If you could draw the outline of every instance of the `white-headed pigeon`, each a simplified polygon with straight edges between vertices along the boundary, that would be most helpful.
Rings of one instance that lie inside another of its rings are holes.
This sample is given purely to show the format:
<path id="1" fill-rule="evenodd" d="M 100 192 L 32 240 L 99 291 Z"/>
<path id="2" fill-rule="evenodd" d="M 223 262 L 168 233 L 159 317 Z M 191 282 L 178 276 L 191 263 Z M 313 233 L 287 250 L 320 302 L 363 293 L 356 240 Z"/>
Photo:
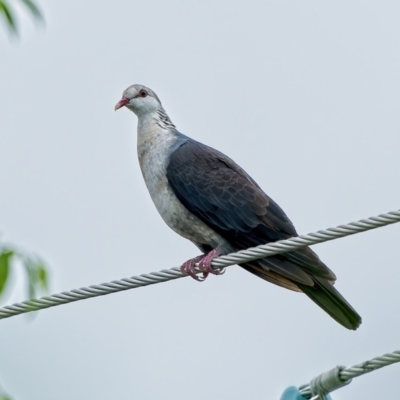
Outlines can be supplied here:
<path id="1" fill-rule="evenodd" d="M 197 280 L 202 280 L 210 273 L 218 275 L 220 271 L 214 271 L 210 264 L 215 257 L 262 244 L 298 236 L 292 223 L 283 211 L 257 184 L 246 172 L 227 156 L 216 150 L 194 140 L 178 131 L 165 111 L 157 95 L 150 89 L 141 85 L 132 85 L 123 92 L 123 98 L 115 105 L 116 110 L 124 106 L 134 112 L 138 116 L 137 143 L 138 158 L 144 179 L 156 208 L 168 226 L 183 237 L 193 242 L 204 254 L 184 263 L 181 268 L 182 272 L 190 275 Z M 349 329 L 355 329 L 361 324 L 361 318 L 357 313 L 333 286 L 336 276 L 309 247 L 287 253 L 245 263 L 239 266 L 265 280 L 285 288 L 304 293 L 339 323 Z M 197 261 L 204 275 L 203 279 L 196 275 L 193 269 Z"/>

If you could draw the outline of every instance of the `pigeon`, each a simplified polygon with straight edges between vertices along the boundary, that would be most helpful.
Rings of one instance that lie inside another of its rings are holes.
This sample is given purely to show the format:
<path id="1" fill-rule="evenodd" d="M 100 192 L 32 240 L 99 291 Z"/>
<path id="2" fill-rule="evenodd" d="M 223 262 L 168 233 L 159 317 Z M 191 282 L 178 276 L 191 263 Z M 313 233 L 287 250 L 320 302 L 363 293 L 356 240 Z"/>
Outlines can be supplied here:
<path id="1" fill-rule="evenodd" d="M 156 208 L 167 225 L 178 234 L 194 243 L 202 251 L 201 255 L 185 262 L 180 270 L 198 280 L 204 280 L 208 274 L 220 275 L 221 271 L 213 269 L 211 265 L 213 259 L 219 256 L 256 246 L 297 236 L 295 227 L 283 211 L 242 168 L 226 155 L 179 132 L 165 111 L 160 100 L 154 91 L 142 85 L 135 84 L 125 90 L 120 101 L 115 105 L 115 110 L 126 107 L 138 116 L 137 139 L 137 153 L 144 180 Z M 336 276 L 319 258 L 313 250 L 305 248 L 240 264 L 247 271 L 266 281 L 290 290 L 304 293 L 335 320 L 346 328 L 354 330 L 361 324 L 361 317 L 333 286 Z M 196 263 L 204 276 L 199 276 L 193 271 Z"/>

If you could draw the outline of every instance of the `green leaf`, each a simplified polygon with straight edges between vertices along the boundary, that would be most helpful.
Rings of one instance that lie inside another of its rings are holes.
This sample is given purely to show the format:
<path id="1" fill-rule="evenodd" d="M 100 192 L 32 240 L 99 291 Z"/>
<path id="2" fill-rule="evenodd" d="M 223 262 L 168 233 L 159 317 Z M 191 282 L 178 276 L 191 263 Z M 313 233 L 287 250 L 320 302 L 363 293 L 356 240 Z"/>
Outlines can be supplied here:
<path id="1" fill-rule="evenodd" d="M 44 265 L 40 264 L 38 264 L 37 267 L 37 273 L 38 279 L 41 284 L 43 290 L 46 290 L 48 287 L 48 276 L 47 271 Z"/>
<path id="2" fill-rule="evenodd" d="M 43 20 L 43 18 L 42 14 L 39 9 L 36 5 L 32 0 L 21 0 L 30 11 L 34 17 L 38 20 Z"/>
<path id="3" fill-rule="evenodd" d="M 0 14 L 4 15 L 8 24 L 9 30 L 15 34 L 17 34 L 17 26 L 16 21 L 10 8 L 8 4 L 2 0 L 0 0 Z"/>
<path id="4" fill-rule="evenodd" d="M 5 286 L 9 273 L 10 265 L 10 259 L 13 255 L 13 252 L 9 250 L 5 250 L 7 251 L 3 251 L 0 255 L 0 294 L 1 294 Z"/>
<path id="5" fill-rule="evenodd" d="M 25 255 L 20 252 L 19 251 L 18 255 L 25 269 L 27 274 L 28 288 L 28 293 L 29 299 L 33 299 L 37 297 L 37 293 L 41 291 L 46 291 L 48 287 L 48 275 L 46 267 L 44 262 L 37 257 L 33 257 Z"/>

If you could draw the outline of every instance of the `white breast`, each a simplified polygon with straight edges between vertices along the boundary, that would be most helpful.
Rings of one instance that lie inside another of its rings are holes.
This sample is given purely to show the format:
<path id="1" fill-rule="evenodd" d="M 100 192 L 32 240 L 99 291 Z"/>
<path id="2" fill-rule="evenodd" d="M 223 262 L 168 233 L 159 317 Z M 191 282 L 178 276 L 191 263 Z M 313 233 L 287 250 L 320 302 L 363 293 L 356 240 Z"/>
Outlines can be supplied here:
<path id="1" fill-rule="evenodd" d="M 171 149 L 177 141 L 177 135 L 173 132 L 158 128 L 153 130 L 153 132 L 140 132 L 140 125 L 138 131 L 138 156 L 143 176 L 151 197 L 159 213 L 169 227 L 182 236 L 194 242 L 209 245 L 213 247 L 222 246 L 225 248 L 227 244 L 225 240 L 211 229 L 204 223 L 186 209 L 174 194 L 167 181 L 166 174 L 167 165 Z"/>

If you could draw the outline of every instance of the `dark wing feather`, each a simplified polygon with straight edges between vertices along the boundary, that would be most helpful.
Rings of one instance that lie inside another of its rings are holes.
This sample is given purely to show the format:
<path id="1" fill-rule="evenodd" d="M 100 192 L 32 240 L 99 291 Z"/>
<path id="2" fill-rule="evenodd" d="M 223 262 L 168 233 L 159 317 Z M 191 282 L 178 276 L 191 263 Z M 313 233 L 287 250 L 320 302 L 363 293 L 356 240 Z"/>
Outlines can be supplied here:
<path id="1" fill-rule="evenodd" d="M 179 147 L 172 153 L 167 170 L 167 178 L 174 192 L 185 207 L 222 236 L 238 250 L 288 238 L 298 235 L 292 223 L 283 211 L 271 198 L 267 196 L 250 176 L 229 158 L 216 150 L 194 141 L 188 140 Z M 307 272 L 323 278 L 334 281 L 336 277 L 318 258 L 315 253 L 308 249 L 291 252 L 287 255 L 278 256 L 264 259 L 262 265 L 296 282 L 312 286 L 313 283 Z"/>
<path id="2" fill-rule="evenodd" d="M 247 173 L 225 155 L 200 143 L 187 139 L 172 153 L 167 170 L 167 179 L 173 191 L 185 207 L 219 234 L 238 250 L 289 238 L 297 235 L 295 228 L 281 208 L 269 197 L 261 189 Z M 344 326 L 355 329 L 362 320 L 346 301 L 333 289 L 329 290 L 336 277 L 311 249 L 304 248 L 295 251 L 251 262 L 240 266 L 261 278 L 291 290 L 302 291 Z"/>
<path id="3" fill-rule="evenodd" d="M 177 149 L 173 152 L 167 170 L 168 181 L 180 200 L 187 208 L 207 222 L 212 219 L 213 228 L 227 235 L 234 235 L 236 241 L 240 241 L 241 236 L 254 236 L 255 243 L 261 243 L 259 235 L 263 235 L 268 241 L 280 239 L 297 235 L 294 226 L 277 204 L 265 194 L 251 178 L 238 166 L 231 160 L 220 152 L 194 141 L 186 141 Z M 253 230 L 257 227 L 257 232 Z"/>

